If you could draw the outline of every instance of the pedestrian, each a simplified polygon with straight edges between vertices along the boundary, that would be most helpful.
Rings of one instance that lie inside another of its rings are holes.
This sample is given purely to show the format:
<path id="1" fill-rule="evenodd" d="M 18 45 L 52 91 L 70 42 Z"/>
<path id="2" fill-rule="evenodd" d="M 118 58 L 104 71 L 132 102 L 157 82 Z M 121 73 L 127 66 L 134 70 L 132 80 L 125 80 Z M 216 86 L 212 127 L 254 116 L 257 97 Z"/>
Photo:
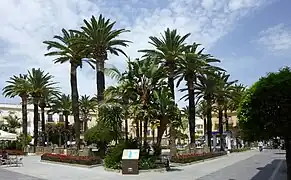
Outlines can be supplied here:
<path id="1" fill-rule="evenodd" d="M 260 140 L 258 144 L 259 148 L 260 153 L 263 149 L 263 142 L 261 141 Z"/>

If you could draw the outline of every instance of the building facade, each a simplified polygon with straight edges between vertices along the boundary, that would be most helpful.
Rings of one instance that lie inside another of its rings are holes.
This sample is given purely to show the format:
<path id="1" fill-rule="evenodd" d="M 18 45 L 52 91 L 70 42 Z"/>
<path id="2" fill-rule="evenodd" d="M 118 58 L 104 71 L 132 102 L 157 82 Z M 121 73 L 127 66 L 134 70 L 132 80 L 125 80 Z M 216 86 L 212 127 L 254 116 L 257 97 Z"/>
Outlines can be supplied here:
<path id="1" fill-rule="evenodd" d="M 235 111 L 233 112 L 229 112 L 227 113 L 228 117 L 229 130 L 230 129 L 238 125 L 237 113 Z M 218 126 L 219 124 L 218 115 L 217 113 L 213 113 L 212 116 L 212 131 L 218 131 L 219 126 Z M 224 117 L 224 115 L 223 115 L 224 131 L 226 128 L 225 123 L 226 121 Z"/>
<path id="2" fill-rule="evenodd" d="M 4 121 L 4 117 L 9 115 L 10 114 L 16 115 L 16 116 L 21 119 L 19 120 L 22 121 L 22 109 L 21 104 L 0 104 L 0 121 Z M 64 122 L 65 117 L 61 114 L 52 114 L 48 113 L 49 109 L 45 109 L 45 122 L 48 123 L 53 123 Z M 27 108 L 27 115 L 28 123 L 27 130 L 28 128 L 28 133 L 33 136 L 34 125 L 33 122 L 34 114 L 33 109 L 33 105 L 28 105 Z M 196 123 L 195 121 L 196 129 L 195 127 L 196 136 L 203 136 L 204 134 L 204 124 L 203 120 L 197 117 L 196 118 Z M 158 132 L 157 128 L 150 125 L 148 127 L 147 134 L 149 142 L 150 144 L 155 138 L 155 141 L 158 133 Z M 129 137 L 136 137 L 136 128 L 132 120 L 128 120 L 128 125 Z M 165 132 L 162 138 L 162 144 L 166 145 L 169 144 L 169 127 Z M 90 117 L 91 119 L 92 120 L 88 122 L 88 128 L 93 127 L 97 122 L 96 114 L 92 114 Z M 185 131 L 182 131 L 183 134 L 187 134 L 189 138 L 190 137 L 189 126 L 185 127 Z M 69 124 L 73 124 L 74 122 L 73 116 L 69 116 Z M 41 128 L 41 119 L 40 117 L 39 126 L 37 127 Z M 17 131 L 20 133 L 22 132 L 21 128 Z M 81 126 L 81 132 L 84 127 Z M 40 115 L 40 107 L 39 109 L 39 117 Z M 123 125 L 123 130 L 125 129 L 124 126 L 124 122 Z M 83 136 L 80 137 L 83 138 Z"/>
<path id="3" fill-rule="evenodd" d="M 0 121 L 5 121 L 4 118 L 10 114 L 16 115 L 19 119 L 20 117 L 20 121 L 22 121 L 22 109 L 21 104 L 0 104 Z M 48 110 L 50 109 L 45 109 L 45 122 L 48 123 L 53 123 L 64 122 L 65 117 L 61 114 L 52 114 L 48 113 Z M 27 116 L 28 126 L 27 124 L 28 133 L 31 135 L 33 135 L 34 125 L 33 121 L 34 118 L 33 105 L 28 105 L 27 108 Z M 95 125 L 96 123 L 96 116 L 92 116 L 91 121 L 88 122 L 88 126 L 89 128 Z M 68 116 L 69 124 L 73 124 L 74 122 L 73 116 Z M 37 127 L 41 128 L 41 119 L 40 117 L 39 126 Z M 20 133 L 22 132 L 21 128 L 17 131 Z M 40 107 L 39 109 L 39 117 L 40 115 Z M 84 127 L 81 126 L 81 131 Z"/>

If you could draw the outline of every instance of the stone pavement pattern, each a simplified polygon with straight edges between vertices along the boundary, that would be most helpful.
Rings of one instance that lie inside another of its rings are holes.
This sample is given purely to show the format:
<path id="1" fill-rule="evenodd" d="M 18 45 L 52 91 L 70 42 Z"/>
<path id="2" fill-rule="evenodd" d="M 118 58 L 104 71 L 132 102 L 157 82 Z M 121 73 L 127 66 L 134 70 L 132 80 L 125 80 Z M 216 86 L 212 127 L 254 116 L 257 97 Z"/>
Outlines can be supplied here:
<path id="1" fill-rule="evenodd" d="M 102 180 L 120 180 L 124 179 L 129 180 L 159 180 L 163 179 L 172 180 L 180 179 L 187 180 L 234 180 L 251 180 L 249 178 L 260 171 L 255 168 L 260 167 L 264 167 L 274 159 L 279 158 L 283 158 L 284 154 L 274 154 L 278 151 L 271 150 L 267 150 L 261 153 L 257 151 L 252 151 L 241 153 L 234 153 L 220 158 L 199 163 L 187 166 L 179 167 L 174 168 L 172 172 L 145 172 L 138 175 L 124 176 L 119 173 L 105 171 L 102 167 L 90 168 L 92 169 L 84 168 L 67 166 L 40 162 L 40 156 L 30 156 L 24 158 L 24 167 L 12 167 L 7 170 L 47 180 Z M 245 172 L 240 168 L 245 168 L 245 167 L 249 169 Z M 251 179 L 254 180 L 270 180 L 268 179 Z M 232 171 L 227 174 L 224 173 L 229 170 Z M 238 176 L 243 176 L 239 177 L 234 176 L 239 172 Z M 268 159 L 269 155 L 274 158 Z M 2 174 L 0 170 L 0 180 Z M 249 173 L 250 177 L 245 176 Z M 37 180 L 32 178 L 31 178 L 31 180 Z M 280 180 L 284 180 L 281 177 Z M 275 166 L 274 164 L 271 169 Z"/>

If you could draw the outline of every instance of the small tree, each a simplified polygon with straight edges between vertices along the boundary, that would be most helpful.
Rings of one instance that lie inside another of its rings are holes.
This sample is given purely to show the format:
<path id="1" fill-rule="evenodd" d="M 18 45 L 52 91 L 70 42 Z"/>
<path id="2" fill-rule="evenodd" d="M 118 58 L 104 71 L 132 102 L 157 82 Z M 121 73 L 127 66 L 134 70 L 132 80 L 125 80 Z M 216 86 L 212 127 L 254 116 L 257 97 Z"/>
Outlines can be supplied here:
<path id="1" fill-rule="evenodd" d="M 291 108 L 291 69 L 288 67 L 282 69 L 276 73 L 270 73 L 265 77 L 262 78 L 258 81 L 247 91 L 243 97 L 239 107 L 238 112 L 239 124 L 242 129 L 244 138 L 248 140 L 257 140 L 268 139 L 279 136 L 285 138 L 286 150 L 287 172 L 287 180 L 291 180 L 291 136 L 290 132 L 291 124 L 291 116 L 290 112 Z"/>

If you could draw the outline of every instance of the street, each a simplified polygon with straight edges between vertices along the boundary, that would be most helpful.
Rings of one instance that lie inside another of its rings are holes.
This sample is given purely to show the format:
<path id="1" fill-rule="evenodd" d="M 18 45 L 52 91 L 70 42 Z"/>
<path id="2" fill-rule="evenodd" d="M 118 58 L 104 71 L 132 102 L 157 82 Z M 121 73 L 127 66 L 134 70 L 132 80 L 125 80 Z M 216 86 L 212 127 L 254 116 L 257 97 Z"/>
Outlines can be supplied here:
<path id="1" fill-rule="evenodd" d="M 240 162 L 234 164 L 230 166 L 223 168 L 220 170 L 198 179 L 199 180 L 286 180 L 286 173 L 285 152 L 276 150 L 264 150 L 264 151 L 254 156 Z"/>
<path id="2" fill-rule="evenodd" d="M 160 179 L 175 180 L 179 179 L 188 180 L 286 180 L 285 151 L 277 150 L 265 150 L 261 153 L 257 150 L 253 150 L 251 151 L 238 153 L 234 153 L 212 160 L 185 166 L 173 167 L 170 172 L 142 172 L 138 175 L 123 175 L 120 173 L 105 171 L 103 167 L 89 168 L 83 168 L 39 162 L 40 156 L 29 156 L 24 158 L 24 167 L 16 167 L 0 168 L 0 180 L 54 180 L 58 179 L 63 180 L 93 180 L 100 179 L 98 180 L 110 179 L 114 180 L 118 179 L 135 180 L 162 180 Z"/>

